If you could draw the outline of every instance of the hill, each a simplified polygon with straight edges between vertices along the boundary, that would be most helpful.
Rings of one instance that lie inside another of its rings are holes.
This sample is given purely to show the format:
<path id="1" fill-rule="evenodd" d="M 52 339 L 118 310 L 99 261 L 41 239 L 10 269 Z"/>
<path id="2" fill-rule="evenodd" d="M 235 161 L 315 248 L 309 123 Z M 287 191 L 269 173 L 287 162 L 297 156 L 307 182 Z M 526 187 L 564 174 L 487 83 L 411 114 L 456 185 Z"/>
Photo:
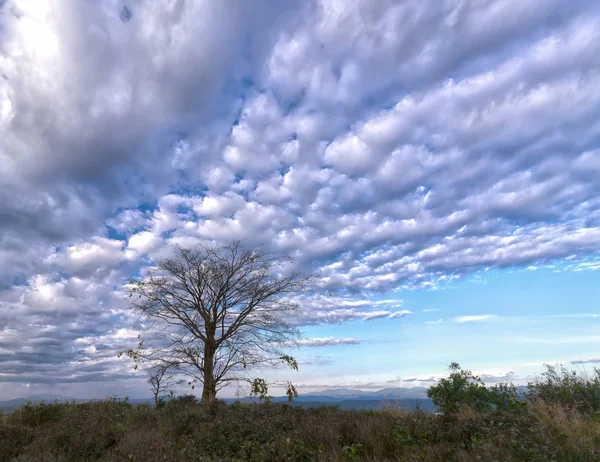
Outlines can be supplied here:
<path id="1" fill-rule="evenodd" d="M 367 391 L 347 389 L 327 389 L 320 392 L 302 394 L 292 402 L 292 405 L 300 407 L 309 407 L 335 405 L 343 409 L 360 409 L 375 410 L 387 407 L 400 407 L 407 410 L 412 410 L 419 408 L 431 413 L 434 409 L 432 402 L 426 396 L 425 388 L 389 388 L 375 391 Z M 6 413 L 11 412 L 27 403 L 38 404 L 43 402 L 47 404 L 56 402 L 66 403 L 70 402 L 83 403 L 95 400 L 77 399 L 56 395 L 31 395 L 27 397 L 4 401 L 0 401 L 0 408 Z M 259 403 L 258 397 L 245 397 L 243 398 L 227 398 L 223 400 L 230 404 L 238 401 L 245 403 Z M 130 399 L 129 402 L 133 404 L 140 404 L 144 403 L 153 404 L 153 398 L 144 398 L 140 399 Z M 273 403 L 287 403 L 287 396 L 273 397 Z"/>
<path id="2" fill-rule="evenodd" d="M 420 412 L 346 410 L 322 405 L 305 408 L 280 404 L 225 404 L 220 402 L 205 406 L 183 396 L 158 409 L 145 404 L 136 405 L 116 401 L 30 405 L 0 418 L 0 460 L 36 461 L 41 460 L 82 460 L 193 461 L 197 460 L 280 461 L 331 461 L 356 460 L 372 461 L 509 460 L 541 460 L 582 461 L 598 460 L 600 421 L 555 403 L 534 402 L 514 412 L 500 411 L 479 413 L 468 411 L 446 416 Z M 369 405 L 373 400 L 346 400 L 356 406 Z"/>
<path id="3" fill-rule="evenodd" d="M 305 408 L 327 406 L 335 406 L 340 409 L 353 410 L 368 410 L 399 409 L 410 411 L 420 409 L 426 412 L 434 412 L 435 408 L 431 400 L 425 398 L 383 399 L 366 397 L 347 399 L 316 395 L 318 396 L 301 396 L 293 400 L 290 404 L 295 407 L 301 407 Z M 229 399 L 223 400 L 229 404 L 237 402 L 245 404 L 258 404 L 260 401 L 255 397 L 249 397 L 240 399 Z M 288 404 L 287 397 L 275 397 L 271 401 L 278 404 Z"/>

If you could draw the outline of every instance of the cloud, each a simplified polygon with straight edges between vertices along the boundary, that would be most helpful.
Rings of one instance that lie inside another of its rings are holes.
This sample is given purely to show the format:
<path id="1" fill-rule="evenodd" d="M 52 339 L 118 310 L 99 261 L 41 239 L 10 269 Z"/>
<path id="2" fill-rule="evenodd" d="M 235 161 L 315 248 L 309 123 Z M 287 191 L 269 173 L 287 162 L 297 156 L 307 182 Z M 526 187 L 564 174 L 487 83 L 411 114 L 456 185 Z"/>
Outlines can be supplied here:
<path id="1" fill-rule="evenodd" d="M 327 337 L 325 338 L 307 338 L 296 341 L 295 345 L 302 347 L 321 347 L 326 346 L 349 345 L 355 345 L 359 344 L 364 340 L 356 338 L 343 338 Z"/>
<path id="2" fill-rule="evenodd" d="M 333 358 L 329 356 L 315 355 L 303 360 L 299 360 L 298 363 L 301 366 L 329 366 L 333 364 Z"/>
<path id="3" fill-rule="evenodd" d="M 324 0 L 305 2 L 167 1 L 127 4 L 115 2 L 35 2 L 6 0 L 0 15 L 0 262 L 0 357 L 6 382 L 121 380 L 127 368 L 113 357 L 129 340 L 117 337 L 119 330 L 139 328 L 125 310 L 123 284 L 168 252 L 166 245 L 247 239 L 293 257 L 300 273 L 315 275 L 316 291 L 293 299 L 300 305 L 299 326 L 400 318 L 411 313 L 399 300 L 399 291 L 444 288 L 468 274 L 485 274 L 489 269 L 554 267 L 558 271 L 597 271 L 600 267 L 600 175 L 599 150 L 600 83 L 598 2 L 549 0 L 490 2 L 344 2 Z M 492 321 L 491 314 L 456 317 L 456 322 Z"/>
<path id="4" fill-rule="evenodd" d="M 516 341 L 524 343 L 549 344 L 596 344 L 600 342 L 600 336 L 588 335 L 581 335 L 583 336 L 567 337 L 525 337 L 512 339 Z"/>
<path id="5" fill-rule="evenodd" d="M 437 382 L 438 379 L 432 376 L 433 377 L 423 378 L 413 377 L 394 380 L 391 380 L 385 383 L 392 384 L 396 384 L 405 382 L 406 383 L 411 383 L 420 382 L 424 383 L 431 382 Z"/>
<path id="6" fill-rule="evenodd" d="M 299 305 L 299 313 L 294 322 L 299 325 L 337 324 L 355 320 L 367 321 L 386 318 L 390 319 L 401 318 L 410 314 L 410 310 L 400 310 L 402 301 L 393 299 L 385 300 L 376 300 L 317 294 L 295 296 L 292 301 Z"/>
<path id="7" fill-rule="evenodd" d="M 389 318 L 387 319 L 400 318 L 412 313 L 411 311 L 407 310 L 403 310 L 401 311 L 397 311 L 392 313 L 387 316 Z"/>
<path id="8" fill-rule="evenodd" d="M 497 316 L 488 314 L 484 314 L 486 315 L 468 315 L 456 317 L 455 320 L 456 322 L 461 323 L 480 322 L 489 321 L 497 319 Z"/>
<path id="9" fill-rule="evenodd" d="M 478 375 L 484 383 L 488 384 L 507 383 L 523 383 L 528 378 L 518 376 L 514 371 L 509 371 L 505 373 L 494 374 L 488 373 L 482 373 Z"/>
<path id="10" fill-rule="evenodd" d="M 3 231 L 26 232 L 31 236 L 55 242 L 88 235 L 99 227 L 119 207 L 135 205 L 148 199 L 154 200 L 176 182 L 185 163 L 188 149 L 200 136 L 198 124 L 211 127 L 215 134 L 224 129 L 220 116 L 227 120 L 239 109 L 238 95 L 227 90 L 227 80 L 240 81 L 254 64 L 242 58 L 245 52 L 259 57 L 272 43 L 271 25 L 285 23 L 287 15 L 295 11 L 294 1 L 283 9 L 270 1 L 249 5 L 159 1 L 151 6 L 142 4 L 118 9 L 114 3 L 83 5 L 69 2 L 53 5 L 14 0 L 8 2 L 1 17 L 3 77 L 0 84 L 0 117 L 2 178 L 0 220 Z M 195 151 L 192 162 L 198 169 L 211 155 Z M 263 10 L 263 15 L 251 14 L 253 8 Z M 210 26 L 197 28 L 199 21 Z M 224 112 L 215 118 L 217 108 Z M 254 30 L 261 30 L 262 34 L 250 34 Z"/>
<path id="11" fill-rule="evenodd" d="M 591 364 L 600 363 L 600 359 L 598 358 L 588 358 L 586 359 L 581 359 L 570 361 L 570 364 L 575 364 L 573 365 L 582 364 Z"/>
<path id="12" fill-rule="evenodd" d="M 424 387 L 427 388 L 435 384 L 446 375 L 426 375 L 418 377 L 403 377 L 382 381 L 374 381 L 362 380 L 333 382 L 328 384 L 322 383 L 301 382 L 296 385 L 298 389 L 310 389 L 314 388 L 325 389 L 329 388 L 372 391 L 395 387 L 402 388 Z M 491 386 L 497 384 L 510 382 L 516 385 L 525 384 L 533 378 L 529 376 L 521 376 L 512 371 L 507 372 L 489 373 L 474 373 L 479 376 L 486 385 Z"/>

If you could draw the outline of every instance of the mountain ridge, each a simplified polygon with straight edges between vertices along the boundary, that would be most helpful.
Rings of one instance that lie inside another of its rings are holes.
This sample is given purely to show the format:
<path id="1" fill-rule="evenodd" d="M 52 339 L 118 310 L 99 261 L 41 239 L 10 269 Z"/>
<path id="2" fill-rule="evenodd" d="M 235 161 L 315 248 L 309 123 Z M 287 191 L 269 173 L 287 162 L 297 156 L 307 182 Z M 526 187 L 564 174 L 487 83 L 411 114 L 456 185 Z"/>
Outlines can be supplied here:
<path id="1" fill-rule="evenodd" d="M 305 407 L 333 405 L 345 409 L 369 409 L 374 410 L 386 407 L 399 407 L 410 410 L 420 407 L 427 411 L 433 411 L 433 403 L 426 397 L 426 389 L 422 387 L 415 387 L 411 388 L 387 388 L 370 391 L 355 389 L 332 388 L 316 392 L 300 393 L 298 397 L 293 400 L 291 404 L 297 406 Z M 36 404 L 43 402 L 49 404 L 55 402 L 72 402 L 81 403 L 100 400 L 101 399 L 85 399 L 56 395 L 37 394 L 9 400 L 0 401 L 0 408 L 6 412 L 10 412 L 30 402 Z M 255 395 L 235 398 L 223 398 L 227 403 L 231 404 L 238 401 L 244 403 L 254 403 L 260 401 Z M 133 404 L 154 403 L 153 398 L 128 399 Z M 272 401 L 276 403 L 288 403 L 288 396 L 273 396 Z"/>

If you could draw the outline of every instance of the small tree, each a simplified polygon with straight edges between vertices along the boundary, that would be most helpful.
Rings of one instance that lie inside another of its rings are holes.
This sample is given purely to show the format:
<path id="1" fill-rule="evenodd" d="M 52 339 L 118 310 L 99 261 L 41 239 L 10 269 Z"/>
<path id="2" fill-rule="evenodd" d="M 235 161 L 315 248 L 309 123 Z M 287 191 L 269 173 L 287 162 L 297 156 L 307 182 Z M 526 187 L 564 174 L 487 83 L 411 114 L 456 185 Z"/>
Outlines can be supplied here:
<path id="1" fill-rule="evenodd" d="M 177 367 L 176 364 L 164 362 L 161 362 L 147 369 L 149 376 L 148 383 L 149 383 L 153 394 L 155 405 L 158 409 L 161 401 L 161 396 L 169 392 L 173 393 L 173 387 L 183 382 L 177 380 L 174 371 Z"/>
<path id="2" fill-rule="evenodd" d="M 289 323 L 298 307 L 288 300 L 289 296 L 307 287 L 308 279 L 299 277 L 296 273 L 282 274 L 281 260 L 268 253 L 261 247 L 246 247 L 238 242 L 230 245 L 213 247 L 201 246 L 190 249 L 175 247 L 175 256 L 160 261 L 144 278 L 130 281 L 129 292 L 133 308 L 151 322 L 151 343 L 141 342 L 137 349 L 126 351 L 127 355 L 136 360 L 160 360 L 170 364 L 177 364 L 180 373 L 188 377 L 191 385 L 202 383 L 202 402 L 207 403 L 215 399 L 217 391 L 232 382 L 246 381 L 252 383 L 246 374 L 252 366 L 277 364 L 283 362 L 297 370 L 297 363 L 291 356 L 285 355 L 281 347 L 299 338 L 299 331 Z"/>
<path id="3" fill-rule="evenodd" d="M 437 385 L 430 387 L 427 392 L 428 396 L 439 409 L 446 413 L 452 413 L 457 411 L 461 406 L 466 404 L 478 410 L 489 406 L 487 394 L 487 389 L 479 377 L 473 375 L 471 371 L 463 370 L 458 363 L 454 362 L 449 365 L 450 374 L 449 377 L 440 379 Z"/>
<path id="4" fill-rule="evenodd" d="M 519 400 L 516 387 L 511 384 L 499 384 L 488 389 L 480 378 L 468 370 L 463 370 L 458 363 L 454 362 L 449 365 L 450 372 L 449 377 L 440 379 L 437 385 L 432 386 L 427 390 L 427 395 L 440 410 L 446 414 L 451 414 L 458 411 L 461 407 L 466 406 L 470 407 L 477 411 L 482 411 L 494 409 L 517 410 L 521 408 L 523 402 Z"/>

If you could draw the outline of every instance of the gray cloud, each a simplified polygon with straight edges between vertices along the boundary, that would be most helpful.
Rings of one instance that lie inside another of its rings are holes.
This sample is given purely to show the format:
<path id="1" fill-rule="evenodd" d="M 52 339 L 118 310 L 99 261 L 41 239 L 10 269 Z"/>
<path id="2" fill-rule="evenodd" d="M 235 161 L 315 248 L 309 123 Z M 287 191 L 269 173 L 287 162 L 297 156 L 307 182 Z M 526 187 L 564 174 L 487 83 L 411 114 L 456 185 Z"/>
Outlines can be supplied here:
<path id="1" fill-rule="evenodd" d="M 176 182 L 185 165 L 182 149 L 190 139 L 200 139 L 199 125 L 218 133 L 224 128 L 218 120 L 230 120 L 238 109 L 237 94 L 229 94 L 228 85 L 239 81 L 259 63 L 244 59 L 244 53 L 259 59 L 273 38 L 269 24 L 283 25 L 295 2 L 287 4 L 287 12 L 269 0 L 261 3 L 161 2 L 123 6 L 120 12 L 111 4 L 85 4 L 69 1 L 54 5 L 36 5 L 20 1 L 8 2 L 4 9 L 21 13 L 1 15 L 3 71 L 5 78 L 1 81 L 0 160 L 3 166 L 0 217 L 2 233 L 17 232 L 45 238 L 52 242 L 89 235 L 99 229 L 103 220 L 119 206 L 130 206 L 154 198 Z M 194 165 L 211 157 L 207 152 L 195 152 Z M 251 14 L 254 8 L 262 10 L 263 14 Z M 196 27 L 200 21 L 211 27 Z"/>
<path id="2" fill-rule="evenodd" d="M 591 364 L 600 363 L 600 358 L 587 358 L 589 359 L 584 359 L 574 360 L 569 363 L 574 365 L 581 364 Z"/>
<path id="3" fill-rule="evenodd" d="M 356 338 L 343 338 L 327 337 L 325 338 L 306 338 L 295 342 L 296 345 L 300 347 L 321 347 L 325 346 L 348 345 L 355 345 L 359 344 L 364 340 Z"/>
<path id="4" fill-rule="evenodd" d="M 138 328 L 125 309 L 122 286 L 127 277 L 166 253 L 164 244 L 249 239 L 295 257 L 298 270 L 314 274 L 319 283 L 315 293 L 295 298 L 301 308 L 298 326 L 403 317 L 410 313 L 388 292 L 446 285 L 465 274 L 495 268 L 538 267 L 569 258 L 563 269 L 597 271 L 600 245 L 600 124 L 599 3 L 550 0 L 491 2 L 341 2 L 334 0 L 307 2 L 219 2 L 85 3 L 68 1 L 45 5 L 8 0 L 0 14 L 0 197 L 0 382 L 76 382 L 123 379 L 128 367 L 113 357 L 133 340 L 123 335 Z"/>
<path id="5" fill-rule="evenodd" d="M 401 310 L 402 302 L 396 299 L 378 300 L 320 294 L 298 295 L 291 300 L 299 305 L 300 311 L 294 322 L 301 326 L 329 324 L 336 324 L 356 320 L 368 321 L 385 318 L 390 319 L 401 318 L 412 313 L 408 310 Z"/>

